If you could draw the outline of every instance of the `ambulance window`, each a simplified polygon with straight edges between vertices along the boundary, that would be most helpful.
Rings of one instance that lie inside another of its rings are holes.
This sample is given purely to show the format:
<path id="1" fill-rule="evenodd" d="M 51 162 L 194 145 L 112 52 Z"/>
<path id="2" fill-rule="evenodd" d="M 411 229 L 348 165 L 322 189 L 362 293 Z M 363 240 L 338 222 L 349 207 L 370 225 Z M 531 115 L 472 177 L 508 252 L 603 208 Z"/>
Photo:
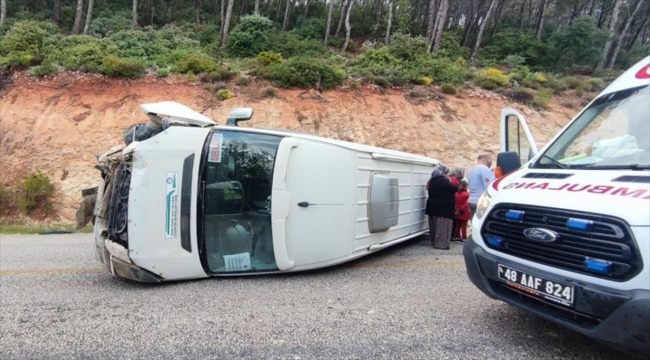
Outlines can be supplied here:
<path id="1" fill-rule="evenodd" d="M 372 233 L 386 231 L 392 226 L 397 225 L 399 212 L 399 182 L 397 178 L 392 177 L 386 173 L 373 173 L 371 176 L 371 182 L 368 207 L 369 225 L 369 231 Z"/>
<path id="2" fill-rule="evenodd" d="M 636 169 L 650 166 L 650 108 L 647 101 L 650 96 L 650 86 L 646 85 L 605 95 L 593 102 L 557 139 L 540 158 L 539 165 L 546 167 L 564 167 L 592 169 L 608 169 L 631 168 Z"/>

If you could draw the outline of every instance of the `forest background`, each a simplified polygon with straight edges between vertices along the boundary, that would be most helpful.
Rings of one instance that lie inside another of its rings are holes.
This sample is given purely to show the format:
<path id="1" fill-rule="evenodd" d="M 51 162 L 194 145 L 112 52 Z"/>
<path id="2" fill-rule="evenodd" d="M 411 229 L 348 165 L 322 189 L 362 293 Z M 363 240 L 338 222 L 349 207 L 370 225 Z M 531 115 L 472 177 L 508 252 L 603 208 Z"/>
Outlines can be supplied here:
<path id="1" fill-rule="evenodd" d="M 138 78 L 174 79 L 181 77 L 201 84 L 217 101 L 231 98 L 245 87 L 262 87 L 261 96 L 269 99 L 278 96 L 277 88 L 302 88 L 320 92 L 337 88 L 357 92 L 370 86 L 384 91 L 402 90 L 410 102 L 417 103 L 433 98 L 458 97 L 459 102 L 440 101 L 443 119 L 451 118 L 449 106 L 455 106 L 463 113 L 481 112 L 480 120 L 487 116 L 484 107 L 502 105 L 471 103 L 460 92 L 491 93 L 534 109 L 550 111 L 552 97 L 563 99 L 559 108 L 572 107 L 570 99 L 578 99 L 576 106 L 584 106 L 618 74 L 650 53 L 650 0 L 639 0 L 189 0 L 0 0 L 0 101 L 4 90 L 20 94 L 19 84 L 33 84 L 30 80 L 63 82 L 70 73 L 111 78 L 127 83 Z M 47 130 L 36 134 L 17 125 L 20 120 L 0 115 L 0 160 L 8 169 L 0 186 L 0 218 L 17 214 L 50 216 L 60 208 L 71 208 L 79 187 L 87 182 L 86 161 L 76 175 L 66 178 L 67 171 L 15 157 L 20 136 L 42 136 L 45 164 L 57 163 L 49 158 Z M 70 120 L 64 116 L 75 106 L 90 105 L 64 102 L 65 89 L 59 89 L 41 108 L 25 109 L 14 115 L 48 118 L 57 128 L 82 126 L 77 117 L 107 116 L 87 109 Z M 537 127 L 549 127 L 542 135 L 549 136 L 569 118 L 554 108 L 550 117 L 539 117 Z M 481 123 L 466 117 L 464 127 L 478 131 L 477 140 L 494 138 Z M 401 149 L 441 155 L 449 153 L 442 150 L 429 145 Z M 310 121 L 304 108 L 296 116 L 302 132 Z M 416 126 L 418 115 L 408 113 L 402 120 L 402 126 Z M 328 135 L 360 142 L 362 137 L 332 132 Z M 107 119 L 88 121 L 87 130 L 106 125 Z M 395 132 L 392 124 L 373 124 L 377 131 Z M 25 92 L 44 97 L 48 89 L 46 85 Z M 391 136 L 384 139 L 368 132 L 366 136 L 399 146 Z M 328 120 L 333 130 L 350 120 Z M 97 128 L 97 140 L 110 130 Z M 49 107 L 51 103 L 63 108 L 60 114 Z M 64 171 L 59 180 L 49 177 L 59 171 Z M 78 154 L 71 142 L 67 151 Z M 69 83 L 67 93 L 78 91 Z M 14 100 L 5 99 L 6 106 L 12 106 Z M 117 83 L 118 92 L 127 91 Z"/>

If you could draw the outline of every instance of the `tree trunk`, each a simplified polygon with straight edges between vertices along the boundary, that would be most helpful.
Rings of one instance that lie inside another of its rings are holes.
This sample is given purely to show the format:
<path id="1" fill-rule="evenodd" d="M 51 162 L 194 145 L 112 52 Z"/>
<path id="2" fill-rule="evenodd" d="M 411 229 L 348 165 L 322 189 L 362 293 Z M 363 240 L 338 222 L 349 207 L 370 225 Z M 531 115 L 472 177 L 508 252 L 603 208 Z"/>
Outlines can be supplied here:
<path id="1" fill-rule="evenodd" d="M 605 11 L 606 5 L 606 1 L 603 1 L 601 7 L 599 14 L 598 23 L 597 21 L 597 26 L 599 29 L 602 28 L 603 24 L 605 23 L 606 15 L 607 12 Z"/>
<path id="2" fill-rule="evenodd" d="M 282 31 L 287 31 L 288 29 L 289 23 L 289 19 L 291 8 L 291 1 L 293 0 L 287 0 L 286 2 L 285 11 L 282 28 Z"/>
<path id="3" fill-rule="evenodd" d="M 608 38 L 603 49 L 602 59 L 596 64 L 596 70 L 601 70 L 605 65 L 609 56 L 609 53 L 612 45 L 619 13 L 621 4 L 622 4 L 622 0 L 616 0 L 612 14 L 609 26 L 609 31 L 610 33 Z"/>
<path id="4" fill-rule="evenodd" d="M 475 44 L 468 61 L 472 61 L 475 57 L 477 53 L 481 43 L 483 33 L 487 23 L 488 23 L 490 14 L 495 5 L 495 4 L 497 0 L 491 0 L 490 5 L 480 25 L 479 30 Z"/>
<path id="5" fill-rule="evenodd" d="M 526 0 L 522 0 L 519 15 L 519 22 L 518 26 L 520 30 L 521 29 L 523 28 L 523 17 Z"/>
<path id="6" fill-rule="evenodd" d="M 329 40 L 329 36 L 331 27 L 331 23 L 333 10 L 333 5 L 334 1 L 330 1 L 329 4 L 328 8 L 328 12 L 324 41 L 324 45 L 327 46 Z"/>
<path id="7" fill-rule="evenodd" d="M 137 0 L 133 0 L 132 3 L 132 23 L 133 27 L 137 27 L 138 25 L 138 9 L 137 11 L 138 6 L 138 2 Z"/>
<path id="8" fill-rule="evenodd" d="M 542 31 L 545 13 L 548 5 L 549 0 L 543 0 L 542 5 L 541 3 L 541 8 L 539 16 L 537 23 L 537 28 L 536 35 L 539 40 L 540 40 Z"/>
<path id="9" fill-rule="evenodd" d="M 202 0 L 195 0 L 195 19 L 196 25 L 200 25 L 201 21 L 200 20 L 200 13 L 202 6 Z"/>
<path id="10" fill-rule="evenodd" d="M 0 0 L 0 26 L 4 24 L 6 16 L 7 9 L 6 0 Z M 56 4 L 55 7 L 56 9 Z"/>
<path id="11" fill-rule="evenodd" d="M 625 24 L 623 31 L 622 31 L 614 49 L 613 53 L 609 61 L 608 68 L 612 69 L 615 63 L 619 53 L 621 45 L 623 41 L 629 30 L 631 23 L 642 4 L 644 0 L 638 0 L 635 8 Z"/>
<path id="12" fill-rule="evenodd" d="M 634 35 L 628 42 L 626 46 L 626 50 L 629 51 L 634 47 L 634 45 L 639 37 L 639 35 L 643 32 L 647 25 L 649 20 L 650 20 L 650 12 L 647 12 L 646 15 L 645 19 L 641 25 L 637 29 L 637 30 Z"/>
<path id="13" fill-rule="evenodd" d="M 227 42 L 229 31 L 230 21 L 231 19 L 234 2 L 234 0 L 228 0 L 228 4 L 227 9 L 225 16 L 223 28 L 223 32 L 221 36 L 221 46 L 220 44 L 221 49 L 225 48 Z"/>
<path id="14" fill-rule="evenodd" d="M 220 45 L 223 38 L 224 31 L 225 15 L 226 10 L 225 8 L 226 2 L 226 0 L 221 0 L 220 9 L 220 32 L 219 30 L 220 38 Z"/>
<path id="15" fill-rule="evenodd" d="M 341 51 L 343 52 L 347 49 L 350 39 L 351 27 L 349 19 L 350 18 L 351 8 L 353 7 L 354 1 L 350 0 L 346 11 L 345 19 L 346 37 Z"/>
<path id="16" fill-rule="evenodd" d="M 351 0 L 342 0 L 340 1 L 341 7 L 341 11 L 337 28 L 335 33 L 335 37 L 338 37 L 340 32 L 342 28 L 345 15 L 345 10 L 347 6 L 347 3 Z"/>
<path id="17" fill-rule="evenodd" d="M 490 37 L 492 37 L 496 34 L 501 16 L 505 0 L 499 0 L 499 1 L 496 12 L 494 18 L 494 26 L 490 35 Z"/>
<path id="18" fill-rule="evenodd" d="M 461 42 L 462 46 L 466 47 L 470 44 L 471 35 L 475 28 L 478 21 L 480 10 L 481 5 L 479 4 L 479 0 L 471 0 L 469 3 L 468 15 L 465 22 L 465 28 L 463 33 L 463 37 Z"/>
<path id="19" fill-rule="evenodd" d="M 89 32 L 92 19 L 92 15 L 93 7 L 94 0 L 89 0 L 88 5 L 88 6 L 83 33 L 84 35 L 88 35 Z"/>
<path id="20" fill-rule="evenodd" d="M 389 0 L 388 5 L 388 16 L 386 32 L 385 39 L 385 45 L 389 45 L 390 41 L 390 36 L 392 20 L 393 13 L 392 12 L 393 7 L 392 0 Z"/>
<path id="21" fill-rule="evenodd" d="M 378 28 L 381 20 L 383 0 L 375 0 L 375 24 Z M 329 1 L 332 2 L 334 1 Z"/>
<path id="22" fill-rule="evenodd" d="M 449 7 L 449 0 L 441 0 L 441 3 L 437 22 L 436 31 L 435 31 L 433 44 L 432 53 L 436 53 L 440 48 L 442 35 L 446 21 Z"/>
<path id="23" fill-rule="evenodd" d="M 255 0 L 254 10 L 254 14 L 257 15 L 259 15 L 259 10 L 260 0 Z"/>
<path id="24" fill-rule="evenodd" d="M 427 25 L 426 36 L 428 40 L 428 47 L 431 51 L 433 44 L 435 31 L 436 19 L 435 15 L 436 15 L 436 0 L 428 0 L 428 7 Z"/>
<path id="25" fill-rule="evenodd" d="M 62 0 L 56 0 L 54 1 L 53 12 L 53 22 L 58 25 L 60 24 L 60 18 L 62 6 Z M 6 5 L 6 0 L 2 0 L 2 3 Z"/>
<path id="26" fill-rule="evenodd" d="M 308 16 L 309 10 L 309 0 L 305 0 L 305 10 L 303 16 L 303 17 L 305 20 Z"/>
<path id="27" fill-rule="evenodd" d="M 83 0 L 77 0 L 77 4 L 74 22 L 72 30 L 72 33 L 76 35 L 80 33 L 81 28 L 81 24 L 83 13 L 83 9 L 84 5 Z"/>

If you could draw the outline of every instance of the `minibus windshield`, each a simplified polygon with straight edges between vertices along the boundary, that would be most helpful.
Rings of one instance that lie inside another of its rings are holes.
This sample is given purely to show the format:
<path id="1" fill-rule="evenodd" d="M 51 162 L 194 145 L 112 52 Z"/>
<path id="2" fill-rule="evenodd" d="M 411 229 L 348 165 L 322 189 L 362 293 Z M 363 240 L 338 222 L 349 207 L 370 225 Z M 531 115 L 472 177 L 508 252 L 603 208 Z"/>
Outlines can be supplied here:
<path id="1" fill-rule="evenodd" d="M 539 158 L 534 166 L 545 168 L 617 169 L 626 169 L 637 170 L 650 168 L 650 86 L 646 85 L 603 95 L 592 103 L 580 115 L 548 148 Z"/>
<path id="2" fill-rule="evenodd" d="M 202 155 L 201 184 L 199 198 L 199 220 L 197 225 L 202 264 L 207 273 L 212 274 L 240 272 L 260 272 L 276 270 L 271 229 L 271 191 L 275 156 L 282 137 L 271 135 L 232 130 L 215 130 L 209 135 Z"/>

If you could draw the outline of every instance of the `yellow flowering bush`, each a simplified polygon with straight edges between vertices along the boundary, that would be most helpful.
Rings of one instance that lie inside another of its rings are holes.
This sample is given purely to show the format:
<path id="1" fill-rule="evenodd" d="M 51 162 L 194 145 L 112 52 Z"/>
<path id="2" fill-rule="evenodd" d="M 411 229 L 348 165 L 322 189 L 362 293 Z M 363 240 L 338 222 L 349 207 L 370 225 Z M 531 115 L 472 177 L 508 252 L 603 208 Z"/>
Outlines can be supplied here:
<path id="1" fill-rule="evenodd" d="M 216 94 L 218 99 L 221 100 L 221 101 L 230 99 L 234 97 L 234 94 L 230 91 L 226 89 L 219 89 Z"/>

